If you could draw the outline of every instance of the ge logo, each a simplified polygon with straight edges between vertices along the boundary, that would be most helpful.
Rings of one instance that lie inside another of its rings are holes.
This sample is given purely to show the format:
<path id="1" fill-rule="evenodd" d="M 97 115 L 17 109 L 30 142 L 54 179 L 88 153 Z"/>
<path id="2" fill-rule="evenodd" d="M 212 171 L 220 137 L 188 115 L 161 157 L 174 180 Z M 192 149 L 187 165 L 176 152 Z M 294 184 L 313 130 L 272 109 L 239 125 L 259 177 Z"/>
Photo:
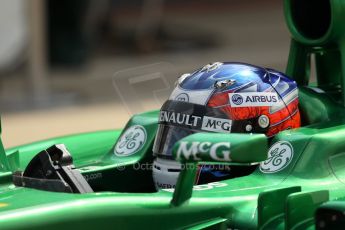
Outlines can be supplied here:
<path id="1" fill-rule="evenodd" d="M 242 96 L 238 94 L 236 94 L 232 95 L 232 99 L 231 97 L 233 103 L 237 105 L 239 105 L 243 103 L 243 97 Z"/>
<path id="2" fill-rule="evenodd" d="M 276 142 L 269 150 L 268 155 L 268 159 L 260 164 L 260 170 L 265 173 L 272 173 L 280 171 L 288 166 L 291 161 L 293 157 L 293 148 L 291 144 L 289 142 L 285 141 L 279 141 L 281 142 Z"/>
<path id="3" fill-rule="evenodd" d="M 133 154 L 137 152 L 142 148 L 146 141 L 147 137 L 146 131 L 144 127 L 139 125 L 134 125 L 126 130 L 121 136 L 118 141 L 114 149 L 114 154 L 118 156 L 128 156 Z"/>
<path id="4" fill-rule="evenodd" d="M 175 99 L 175 100 L 180 101 L 188 102 L 189 100 L 189 95 L 185 93 L 180 93 L 182 94 L 177 95 Z"/>

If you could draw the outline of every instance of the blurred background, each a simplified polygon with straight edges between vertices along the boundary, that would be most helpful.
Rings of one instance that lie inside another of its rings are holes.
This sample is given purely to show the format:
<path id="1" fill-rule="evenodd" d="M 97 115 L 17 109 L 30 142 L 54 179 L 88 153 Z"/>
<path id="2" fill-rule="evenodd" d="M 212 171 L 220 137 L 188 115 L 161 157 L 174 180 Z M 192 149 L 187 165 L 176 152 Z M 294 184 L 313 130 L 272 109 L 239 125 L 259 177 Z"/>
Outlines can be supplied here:
<path id="1" fill-rule="evenodd" d="M 132 114 L 152 109 L 158 109 L 167 98 L 174 86 L 174 82 L 181 74 L 190 72 L 211 62 L 218 61 L 241 61 L 284 71 L 289 49 L 289 34 L 284 22 L 283 2 L 274 0 L 75 0 L 0 0 L 0 105 L 3 142 L 5 146 L 9 147 L 51 137 L 82 132 L 123 127 Z"/>

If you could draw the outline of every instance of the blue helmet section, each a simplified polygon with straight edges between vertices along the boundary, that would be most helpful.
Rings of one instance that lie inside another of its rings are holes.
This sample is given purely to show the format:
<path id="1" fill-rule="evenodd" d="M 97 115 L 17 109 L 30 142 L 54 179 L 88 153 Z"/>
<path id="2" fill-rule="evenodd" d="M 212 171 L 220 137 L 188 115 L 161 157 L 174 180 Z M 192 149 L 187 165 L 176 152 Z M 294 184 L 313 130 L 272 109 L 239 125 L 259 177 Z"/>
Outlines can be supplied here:
<path id="1" fill-rule="evenodd" d="M 180 85 L 181 88 L 188 90 L 197 90 L 208 89 L 213 88 L 215 83 L 218 81 L 231 79 L 236 81 L 234 82 L 236 83 L 223 90 L 238 89 L 251 83 L 255 84 L 256 83 L 259 87 L 263 85 L 263 82 L 269 84 L 264 87 L 259 89 L 258 91 L 264 91 L 267 86 L 268 88 L 270 83 L 268 74 L 266 69 L 259 67 L 247 64 L 241 63 L 230 63 L 232 62 L 221 63 L 216 63 L 210 64 L 196 71 L 187 77 Z"/>
<path id="2" fill-rule="evenodd" d="M 206 65 L 191 74 L 182 81 L 179 86 L 180 88 L 188 91 L 212 89 L 216 82 L 223 80 L 233 80 L 234 84 L 220 90 L 222 91 L 247 92 L 258 92 L 271 91 L 270 88 L 276 89 L 277 93 L 283 97 L 296 86 L 295 82 L 283 74 L 277 71 L 243 63 L 231 62 L 225 62 L 223 63 L 217 62 L 215 63 Z"/>
<path id="3" fill-rule="evenodd" d="M 291 92 L 298 89 L 297 88 L 296 83 L 284 74 L 275 70 L 269 69 L 266 70 L 269 72 L 270 78 L 269 76 L 270 82 L 270 83 L 272 86 L 280 96 L 282 98 L 283 98 L 289 94 Z"/>

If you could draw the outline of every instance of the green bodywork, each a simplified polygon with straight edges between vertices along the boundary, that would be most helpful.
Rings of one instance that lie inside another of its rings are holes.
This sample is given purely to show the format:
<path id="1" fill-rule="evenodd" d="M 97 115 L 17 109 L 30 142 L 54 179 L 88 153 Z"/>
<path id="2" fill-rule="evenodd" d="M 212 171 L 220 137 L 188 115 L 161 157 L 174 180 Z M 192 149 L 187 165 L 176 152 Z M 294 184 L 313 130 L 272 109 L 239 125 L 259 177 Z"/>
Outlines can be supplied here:
<path id="1" fill-rule="evenodd" d="M 122 132 L 135 125 L 143 127 L 147 134 L 145 142 L 141 148 L 132 155 L 122 156 L 114 154 L 114 147 L 123 130 L 114 130 L 74 135 L 37 142 L 4 150 L 0 142 L 0 229 L 184 229 L 314 229 L 314 213 L 320 205 L 327 205 L 326 201 L 345 200 L 345 90 L 345 26 L 345 3 L 341 0 L 312 1 L 308 0 L 285 0 L 285 9 L 288 25 L 292 35 L 291 49 L 287 71 L 299 84 L 299 93 L 302 128 L 284 131 L 270 139 L 258 134 L 226 134 L 200 133 L 189 136 L 179 141 L 174 148 L 174 155 L 184 166 L 177 183 L 176 189 L 155 190 L 152 175 L 152 147 L 157 129 L 158 111 L 153 111 L 133 116 Z M 50 192 L 14 186 L 12 182 L 12 172 L 24 169 L 36 154 L 54 144 L 64 143 L 74 159 L 74 164 L 81 172 L 93 189 L 94 193 L 77 194 Z M 262 162 L 254 172 L 246 176 L 200 185 L 194 185 L 196 175 L 197 165 L 202 163 L 240 166 L 244 167 Z M 310 58 L 315 55 L 317 78 L 316 87 L 309 87 Z M 192 152 L 192 156 L 181 150 L 204 142 L 203 151 Z M 274 146 L 280 146 L 285 151 L 289 150 L 291 154 L 287 159 L 281 159 L 284 152 Z M 225 150 L 211 147 L 230 144 L 230 153 Z M 313 23 L 325 22 L 324 29 L 317 30 Z M 268 167 L 280 165 L 282 160 L 286 160 L 285 165 L 278 170 Z M 305 19 L 299 17 L 301 7 L 307 13 Z M 338 202 L 333 206 L 344 211 L 345 206 Z"/>

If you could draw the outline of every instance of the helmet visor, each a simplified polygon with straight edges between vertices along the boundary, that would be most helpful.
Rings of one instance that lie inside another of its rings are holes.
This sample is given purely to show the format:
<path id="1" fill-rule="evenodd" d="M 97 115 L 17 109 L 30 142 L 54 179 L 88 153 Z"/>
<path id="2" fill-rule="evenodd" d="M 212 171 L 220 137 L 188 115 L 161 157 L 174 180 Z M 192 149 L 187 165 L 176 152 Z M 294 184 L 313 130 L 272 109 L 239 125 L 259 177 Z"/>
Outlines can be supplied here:
<path id="1" fill-rule="evenodd" d="M 171 158 L 173 145 L 181 139 L 189 135 L 200 132 L 217 132 L 230 133 L 231 129 L 232 121 L 228 119 L 227 115 L 219 109 L 208 107 L 201 105 L 178 101 L 167 100 L 164 104 L 161 109 L 159 117 L 159 125 L 153 149 L 154 155 L 159 155 L 164 158 Z"/>
<path id="2" fill-rule="evenodd" d="M 244 120 L 231 120 L 227 114 L 223 111 L 221 107 L 210 107 L 202 105 L 179 101 L 169 100 L 164 103 L 161 109 L 159 116 L 159 125 L 153 149 L 153 153 L 163 158 L 172 159 L 172 149 L 175 143 L 181 139 L 189 135 L 200 132 L 235 133 L 244 133 L 246 132 L 263 133 L 267 131 L 257 126 L 257 118 L 253 118 Z M 251 129 L 249 131 L 246 127 L 250 125 Z"/>

